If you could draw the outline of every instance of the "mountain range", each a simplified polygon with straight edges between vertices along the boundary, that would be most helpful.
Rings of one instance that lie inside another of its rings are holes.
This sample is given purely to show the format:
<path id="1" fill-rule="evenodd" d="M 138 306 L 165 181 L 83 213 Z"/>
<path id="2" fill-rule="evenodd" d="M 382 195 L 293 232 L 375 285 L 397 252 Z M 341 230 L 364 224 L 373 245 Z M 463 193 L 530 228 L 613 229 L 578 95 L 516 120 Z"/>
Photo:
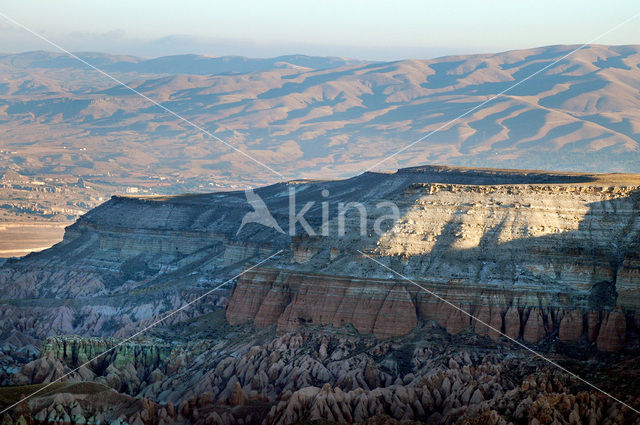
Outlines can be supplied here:
<path id="1" fill-rule="evenodd" d="M 640 135 L 640 47 L 590 45 L 549 66 L 577 46 L 554 46 L 500 53 L 390 62 L 371 62 L 297 55 L 266 59 L 185 55 L 150 59 L 100 54 L 81 54 L 83 59 L 288 177 L 342 177 L 358 173 L 436 129 L 444 128 L 377 167 L 389 169 L 423 163 L 594 171 L 640 171 L 638 143 Z M 0 56 L 0 139 L 6 149 L 0 158 L 0 167 L 28 174 L 68 173 L 85 177 L 160 175 L 202 181 L 220 180 L 256 184 L 282 179 L 262 167 L 67 55 L 55 53 L 36 52 Z M 546 67 L 550 67 L 451 124 L 446 123 Z"/>

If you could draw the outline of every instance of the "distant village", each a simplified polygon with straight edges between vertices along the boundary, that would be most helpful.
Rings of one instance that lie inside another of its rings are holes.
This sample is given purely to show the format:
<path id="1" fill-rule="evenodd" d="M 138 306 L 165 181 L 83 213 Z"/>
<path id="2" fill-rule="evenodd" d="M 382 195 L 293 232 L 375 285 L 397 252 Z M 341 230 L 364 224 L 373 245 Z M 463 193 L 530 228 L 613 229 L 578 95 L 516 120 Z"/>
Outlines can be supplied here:
<path id="1" fill-rule="evenodd" d="M 178 178 L 172 179 L 162 176 L 147 178 L 109 178 L 113 181 L 109 184 L 102 175 L 92 178 L 69 176 L 25 176 L 14 170 L 9 170 L 0 175 L 0 222 L 31 221 L 73 221 L 90 209 L 109 199 L 113 195 L 121 194 L 146 196 L 174 194 L 189 192 L 205 192 L 241 189 L 240 185 L 215 182 L 190 181 Z"/>

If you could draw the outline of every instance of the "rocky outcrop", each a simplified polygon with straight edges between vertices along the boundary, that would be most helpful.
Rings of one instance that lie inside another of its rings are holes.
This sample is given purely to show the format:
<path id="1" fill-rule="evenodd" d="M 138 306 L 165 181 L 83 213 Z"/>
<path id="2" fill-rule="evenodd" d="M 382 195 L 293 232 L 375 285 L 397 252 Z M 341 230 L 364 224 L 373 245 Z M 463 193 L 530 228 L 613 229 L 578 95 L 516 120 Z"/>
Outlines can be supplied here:
<path id="1" fill-rule="evenodd" d="M 578 340 L 584 333 L 584 312 L 580 310 L 569 310 L 571 311 L 564 312 L 560 323 L 558 336 L 559 340 L 567 342 L 573 342 Z"/>
<path id="2" fill-rule="evenodd" d="M 229 405 L 232 407 L 241 406 L 245 404 L 246 400 L 246 396 L 239 382 L 236 382 L 231 392 L 229 399 Z"/>
<path id="3" fill-rule="evenodd" d="M 416 320 L 433 320 L 452 334 L 478 328 L 480 334 L 496 337 L 496 333 L 449 304 L 423 293 L 409 283 L 395 287 L 401 276 L 407 276 L 468 313 L 482 316 L 481 320 L 511 337 L 536 345 L 551 337 L 567 343 L 577 343 L 586 332 L 588 341 L 602 340 L 601 347 L 624 347 L 622 343 L 604 342 L 612 329 L 601 330 L 601 320 L 592 314 L 604 315 L 617 307 L 632 315 L 638 310 L 637 249 L 640 245 L 640 192 L 635 185 L 609 184 L 593 176 L 581 183 L 555 184 L 542 183 L 486 185 L 483 179 L 517 178 L 505 171 L 465 176 L 463 172 L 445 182 L 449 170 L 431 166 L 400 171 L 386 183 L 421 177 L 422 173 L 441 172 L 441 182 L 414 182 L 388 197 L 363 195 L 365 209 L 375 212 L 368 222 L 380 218 L 373 200 L 388 199 L 400 208 L 401 216 L 383 235 L 359 235 L 362 223 L 355 213 L 342 221 L 350 238 L 322 237 L 292 238 L 289 258 L 272 267 L 282 272 L 281 287 L 265 283 L 267 287 L 253 290 L 245 301 L 241 292 L 231 298 L 228 317 L 232 323 L 252 323 L 262 327 L 276 323 L 279 330 L 294 329 L 303 324 L 342 326 L 350 323 L 361 332 L 382 336 L 394 336 L 405 334 Z M 387 315 L 397 321 L 391 333 L 378 315 L 384 308 Z M 399 273 L 391 279 L 387 269 L 375 265 L 367 256 L 373 257 Z M 246 291 L 250 275 L 239 280 L 236 291 Z M 248 304 L 257 300 L 263 306 L 259 315 L 254 314 Z M 394 302 L 383 301 L 394 292 Z M 336 228 L 335 220 L 328 223 L 328 229 Z M 627 335 L 627 328 L 614 331 Z M 265 303 L 264 291 L 270 294 Z"/>
<path id="4" fill-rule="evenodd" d="M 517 308 L 509 307 L 505 314 L 504 321 L 505 325 L 504 328 L 504 332 L 508 337 L 516 339 L 520 336 L 521 323 L 520 318 L 520 314 Z"/>
<path id="5" fill-rule="evenodd" d="M 501 308 L 497 305 L 490 305 L 488 300 L 484 299 L 482 304 L 477 308 L 475 317 L 479 320 L 474 323 L 474 330 L 477 335 L 488 336 L 495 340 L 501 337 L 500 332 L 502 332 L 502 327 L 503 321 Z"/>
<path id="6" fill-rule="evenodd" d="M 64 421 L 66 417 L 95 422 L 159 424 L 176 423 L 215 424 L 290 424 L 305 420 L 322 419 L 349 423 L 371 420 L 399 421 L 414 420 L 427 423 L 468 424 L 471 419 L 482 417 L 485 423 L 498 424 L 517 423 L 535 418 L 542 423 L 549 423 L 549 416 L 559 422 L 578 423 L 593 420 L 602 422 L 611 412 L 617 418 L 611 423 L 627 423 L 630 413 L 599 392 L 586 393 L 579 382 L 544 362 L 517 351 L 500 354 L 491 340 L 481 341 L 466 332 L 450 337 L 438 326 L 420 326 L 407 337 L 383 340 L 343 330 L 336 333 L 304 329 L 269 338 L 269 331 L 252 331 L 247 338 L 246 328 L 238 327 L 218 340 L 206 341 L 201 334 L 189 331 L 187 340 L 164 345 L 159 339 L 126 343 L 117 352 L 70 375 L 66 384 L 56 384 L 54 394 L 36 396 L 20 409 L 9 412 L 16 421 L 21 415 L 50 423 Z M 68 372 L 74 360 L 68 353 L 91 352 L 113 346 L 110 340 L 71 338 L 54 338 L 47 343 L 48 349 L 39 360 L 24 367 L 20 375 L 48 382 Z M 629 392 L 628 387 L 608 389 L 618 397 Z M 610 374 L 604 362 L 598 373 Z"/>
<path id="7" fill-rule="evenodd" d="M 450 334 L 472 331 L 480 335 L 497 339 L 501 337 L 497 330 L 512 338 L 536 345 L 554 333 L 561 342 L 572 343 L 578 341 L 585 331 L 583 317 L 587 317 L 589 341 L 597 341 L 598 348 L 604 351 L 618 351 L 624 347 L 627 330 L 624 315 L 619 311 L 605 312 L 601 325 L 598 314 L 581 310 L 566 310 L 560 307 L 563 300 L 547 298 L 553 308 L 535 299 L 535 306 L 525 306 L 531 300 L 526 290 L 500 291 L 493 295 L 464 286 L 456 287 L 450 283 L 445 286 L 421 282 L 422 286 L 437 294 L 441 293 L 446 300 L 464 300 L 455 307 L 428 294 L 412 285 L 400 282 L 376 279 L 351 279 L 343 277 L 258 268 L 245 273 L 238 281 L 226 311 L 227 320 L 232 324 L 251 324 L 259 328 L 275 325 L 279 332 L 294 330 L 306 325 L 341 327 L 352 324 L 361 334 L 371 334 L 381 338 L 404 335 L 416 327 L 419 320 L 436 322 Z M 476 322 L 470 315 L 480 319 Z M 510 306 L 505 304 L 510 299 Z"/>
<path id="8" fill-rule="evenodd" d="M 587 330 L 588 336 L 588 340 L 591 342 L 595 342 L 597 338 L 600 327 L 600 322 L 601 312 L 597 311 L 589 311 L 587 316 L 588 324 Z"/>
<path id="9" fill-rule="evenodd" d="M 634 422 L 635 413 L 618 405 L 604 395 L 585 392 L 568 393 L 567 382 L 555 376 L 526 376 L 521 383 L 505 389 L 502 375 L 505 371 L 501 365 L 471 365 L 461 362 L 460 367 L 440 370 L 424 380 L 406 385 L 396 385 L 372 390 L 358 389 L 346 392 L 326 384 L 321 387 L 307 387 L 297 391 L 273 407 L 265 420 L 266 424 L 283 425 L 321 419 L 339 423 L 381 423 L 388 424 L 420 422 L 430 424 L 471 424 L 478 423 L 495 425 L 521 422 L 536 424 L 557 422 L 570 424 L 595 423 L 608 419 L 613 423 Z"/>
<path id="10" fill-rule="evenodd" d="M 546 335 L 546 331 L 543 316 L 540 310 L 535 308 L 530 311 L 524 327 L 523 336 L 524 341 L 531 343 L 537 343 L 543 339 Z"/>
<path id="11" fill-rule="evenodd" d="M 179 308 L 183 299 L 192 299 L 224 278 L 235 276 L 247 262 L 254 263 L 281 249 L 285 252 L 270 261 L 267 283 L 249 284 L 249 275 L 241 277 L 228 312 L 229 321 L 267 327 L 275 323 L 279 330 L 290 330 L 306 323 L 339 327 L 350 323 L 361 332 L 384 337 L 406 334 L 420 320 L 434 320 L 453 334 L 482 327 L 465 314 L 406 284 L 366 257 L 371 255 L 398 273 L 428 286 L 448 301 L 470 313 L 479 314 L 508 335 L 536 344 L 562 329 L 561 341 L 578 341 L 580 324 L 568 318 L 561 324 L 563 311 L 609 311 L 618 306 L 631 316 L 640 310 L 638 302 L 639 190 L 633 177 L 430 167 L 418 167 L 391 173 L 369 173 L 344 181 L 304 181 L 279 184 L 255 190 L 283 229 L 288 226 L 289 194 L 295 192 L 297 206 L 310 205 L 304 217 L 314 230 L 325 224 L 329 234 L 291 236 L 251 222 L 240 229 L 243 216 L 252 209 L 242 192 L 147 198 L 116 197 L 88 213 L 67 229 L 64 241 L 52 249 L 17 261 L 7 261 L 0 270 L 0 298 L 41 298 L 42 310 L 20 305 L 33 319 L 23 327 L 40 338 L 62 333 L 104 336 L 126 332 L 166 310 Z M 395 221 L 386 218 L 384 231 L 376 235 L 371 228 L 388 214 L 388 209 L 378 207 L 383 201 L 397 205 L 400 215 Z M 368 212 L 364 223 L 353 208 L 340 220 L 336 205 L 359 202 Z M 589 341 L 596 341 L 600 325 L 587 318 L 585 331 Z M 328 222 L 324 223 L 322 201 L 329 206 Z M 7 327 L 17 324 L 13 317 L 7 317 Z M 344 235 L 336 234 L 342 222 Z M 48 301 L 63 298 L 72 302 Z"/>
<path id="12" fill-rule="evenodd" d="M 231 324 L 251 323 L 259 327 L 265 327 L 276 324 L 280 331 L 293 330 L 304 324 L 327 325 L 338 327 L 351 324 L 363 334 L 373 334 L 380 337 L 406 334 L 416 326 L 417 318 L 414 304 L 408 292 L 402 284 L 384 283 L 376 285 L 364 280 L 342 278 L 338 276 L 332 276 L 330 283 L 326 281 L 326 277 L 308 274 L 293 274 L 271 270 L 258 269 L 245 274 L 240 278 L 226 312 L 226 316 Z"/>
<path id="13" fill-rule="evenodd" d="M 626 319 L 624 313 L 619 310 L 604 313 L 598 334 L 597 341 L 597 345 L 600 350 L 607 351 L 618 351 L 624 348 L 626 336 Z"/>

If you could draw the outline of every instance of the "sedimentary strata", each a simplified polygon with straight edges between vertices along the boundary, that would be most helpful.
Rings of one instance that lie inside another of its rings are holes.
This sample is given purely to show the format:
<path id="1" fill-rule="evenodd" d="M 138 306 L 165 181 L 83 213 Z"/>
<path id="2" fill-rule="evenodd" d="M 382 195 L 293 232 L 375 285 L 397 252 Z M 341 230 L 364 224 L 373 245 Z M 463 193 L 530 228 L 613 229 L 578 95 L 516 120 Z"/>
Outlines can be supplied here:
<path id="1" fill-rule="evenodd" d="M 51 249 L 3 264 L 0 270 L 0 381 L 8 388 L 47 384 L 79 367 L 63 381 L 81 386 L 62 387 L 26 403 L 9 415 L 12 422 L 29 417 L 43 423 L 97 421 L 152 424 L 167 423 L 283 424 L 318 418 L 347 422 L 415 420 L 430 423 L 514 423 L 528 420 L 532 423 L 634 423 L 630 411 L 542 363 L 535 362 L 501 334 L 569 363 L 636 407 L 639 390 L 634 387 L 640 330 L 640 196 L 638 176 L 420 167 L 389 173 L 369 173 L 343 181 L 301 181 L 282 183 L 255 190 L 281 228 L 288 229 L 291 193 L 295 193 L 295 212 L 312 202 L 303 216 L 315 234 L 306 234 L 299 225 L 294 236 L 252 222 L 240 228 L 244 215 L 253 210 L 243 192 L 175 197 L 138 198 L 116 197 L 88 213 L 67 229 L 64 241 Z M 147 336 L 118 345 L 118 341 L 186 306 L 164 320 Z M 355 202 L 365 207 L 366 218 L 354 206 L 341 215 L 339 206 Z M 391 221 L 382 203 L 397 205 L 400 215 Z M 274 253 L 279 253 L 258 268 L 251 267 Z M 113 410 L 95 400 L 103 395 Z M 81 387 L 89 382 L 100 387 Z"/>

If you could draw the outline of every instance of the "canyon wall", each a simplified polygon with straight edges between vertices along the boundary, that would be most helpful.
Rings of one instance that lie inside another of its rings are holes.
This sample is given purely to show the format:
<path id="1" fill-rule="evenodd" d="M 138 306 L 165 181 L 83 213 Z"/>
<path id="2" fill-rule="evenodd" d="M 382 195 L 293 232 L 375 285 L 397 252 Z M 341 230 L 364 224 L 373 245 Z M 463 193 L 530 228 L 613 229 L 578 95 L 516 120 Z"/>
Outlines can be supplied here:
<path id="1" fill-rule="evenodd" d="M 175 308 L 282 249 L 262 270 L 241 276 L 228 308 L 229 321 L 290 329 L 304 323 L 338 326 L 350 324 L 360 331 L 383 337 L 407 333 L 421 320 L 435 320 L 453 333 L 472 327 L 489 335 L 446 304 L 442 305 L 389 270 L 423 284 L 452 303 L 468 309 L 500 330 L 534 343 L 549 337 L 575 341 L 585 338 L 604 350 L 619 350 L 636 331 L 640 306 L 640 178 L 632 175 L 598 175 L 511 170 L 471 169 L 431 166 L 399 170 L 394 173 L 367 173 L 341 181 L 291 181 L 254 190 L 282 228 L 288 230 L 291 195 L 295 194 L 294 212 L 305 210 L 304 217 L 316 234 L 308 236 L 299 224 L 293 237 L 257 223 L 242 224 L 244 216 L 254 210 L 243 191 L 166 197 L 115 197 L 86 214 L 66 230 L 64 241 L 50 249 L 18 260 L 7 260 L 0 269 L 0 299 L 12 300 L 1 325 L 8 332 L 13 326 L 35 338 L 73 332 L 88 336 L 106 336 Z M 356 202 L 364 207 L 367 216 L 361 219 L 358 208 L 349 208 L 341 218 L 338 206 Z M 397 206 L 399 214 L 394 221 L 384 217 L 390 212 L 385 203 Z M 66 313 L 55 322 L 49 321 L 61 307 Z M 366 256 L 373 257 L 390 269 L 385 269 Z M 21 319 L 33 315 L 33 326 Z M 320 231 L 325 223 L 329 233 L 324 237 Z M 337 231 L 344 218 L 344 233 Z M 382 233 L 374 232 L 376 222 Z M 221 296 L 215 304 L 227 301 Z"/>
<path id="2" fill-rule="evenodd" d="M 275 325 L 279 332 L 296 330 L 304 325 L 341 327 L 351 325 L 362 334 L 370 334 L 382 338 L 405 335 L 415 328 L 419 320 L 435 322 L 452 334 L 468 331 L 495 339 L 502 337 L 495 330 L 529 343 L 539 343 L 545 338 L 552 336 L 567 344 L 582 340 L 596 344 L 601 351 L 617 351 L 624 348 L 628 333 L 638 334 L 638 323 L 632 314 L 626 314 L 620 306 L 610 311 L 579 309 L 554 294 L 535 298 L 530 295 L 532 288 L 523 287 L 516 290 L 503 290 L 480 288 L 464 285 L 447 285 L 419 282 L 421 286 L 457 306 L 460 310 L 410 283 L 397 280 L 354 279 L 338 276 L 297 273 L 268 269 L 255 269 L 246 273 L 239 279 L 226 311 L 227 320 L 232 324 L 251 324 L 259 328 Z M 473 320 L 466 312 L 480 320 Z"/>
<path id="3" fill-rule="evenodd" d="M 276 325 L 278 330 L 292 330 L 304 324 L 339 326 L 352 325 L 361 333 L 384 337 L 403 335 L 412 330 L 420 320 L 433 320 L 453 334 L 467 330 L 497 338 L 492 328 L 528 343 L 539 343 L 548 338 L 570 343 L 591 343 L 604 352 L 622 350 L 629 340 L 637 340 L 640 306 L 640 215 L 638 186 L 633 185 L 580 183 L 475 185 L 414 182 L 384 199 L 398 206 L 401 214 L 381 236 L 372 232 L 373 223 L 384 213 L 377 210 L 373 201 L 364 203 L 369 215 L 365 218 L 367 233 L 360 233 L 361 218 L 355 208 L 346 214 L 344 235 L 293 237 L 287 258 L 269 270 L 254 270 L 240 277 L 226 312 L 230 323 L 251 323 L 259 327 Z M 485 322 L 486 326 L 406 280 L 402 275 Z M 329 229 L 339 228 L 334 220 L 329 223 Z M 388 269 L 374 262 L 371 258 L 384 264 Z"/>

